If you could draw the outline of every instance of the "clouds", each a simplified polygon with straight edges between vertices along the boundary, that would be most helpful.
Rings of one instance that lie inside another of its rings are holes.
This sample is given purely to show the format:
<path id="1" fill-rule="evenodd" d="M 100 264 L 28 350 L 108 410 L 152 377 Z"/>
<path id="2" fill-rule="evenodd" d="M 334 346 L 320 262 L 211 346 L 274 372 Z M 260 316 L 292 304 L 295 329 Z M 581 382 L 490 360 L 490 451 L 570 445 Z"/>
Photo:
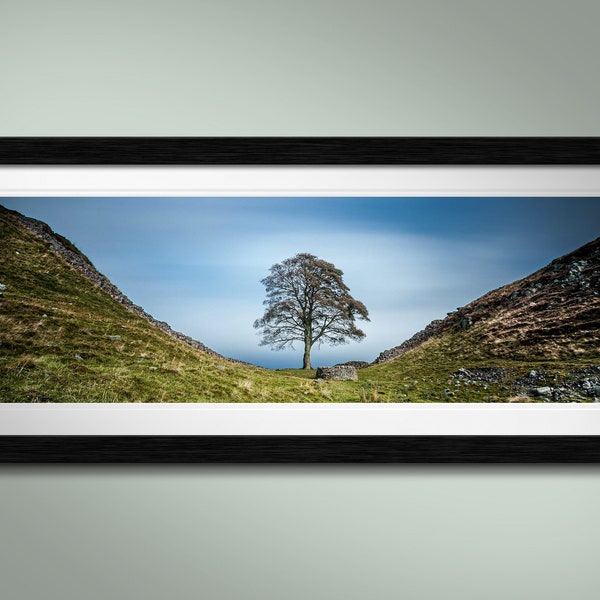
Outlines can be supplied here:
<path id="1" fill-rule="evenodd" d="M 189 284 L 183 295 L 184 279 L 180 280 L 177 287 L 168 286 L 149 297 L 154 286 L 141 282 L 150 306 L 146 309 L 221 353 L 269 366 L 282 362 L 282 358 L 267 349 L 257 347 L 258 339 L 251 324 L 263 313 L 264 288 L 258 282 L 267 275 L 270 266 L 301 251 L 309 251 L 333 263 L 344 271 L 344 279 L 354 297 L 362 301 L 370 311 L 371 323 L 360 324 L 368 336 L 362 343 L 315 353 L 325 361 L 340 362 L 341 358 L 372 361 L 382 350 L 397 345 L 433 320 L 501 284 L 511 280 L 507 273 L 502 279 L 491 266 L 500 249 L 478 252 L 471 242 L 445 241 L 422 235 L 394 235 L 349 231 L 324 232 L 299 229 L 293 238 L 278 230 L 266 236 L 256 236 L 251 229 L 243 229 L 233 238 L 227 239 L 227 253 L 216 251 L 211 260 L 220 260 L 217 274 L 207 268 L 199 271 L 197 286 Z M 301 360 L 297 353 L 286 351 L 288 366 Z"/>
<path id="2" fill-rule="evenodd" d="M 302 350 L 277 352 L 258 346 L 259 338 L 251 324 L 263 314 L 264 289 L 260 282 L 274 264 L 301 252 L 309 252 L 340 267 L 353 296 L 367 305 L 372 322 L 359 324 L 368 335 L 362 343 L 314 351 L 313 364 L 330 364 L 347 360 L 372 360 L 383 350 L 399 344 L 431 321 L 495 288 L 525 276 L 558 256 L 592 239 L 600 217 L 597 199 L 581 199 L 365 198 L 108 198 L 48 198 L 38 199 L 14 198 L 2 203 L 27 215 L 44 220 L 59 233 L 72 240 L 123 292 L 153 315 L 221 353 L 268 367 L 300 366 Z"/>

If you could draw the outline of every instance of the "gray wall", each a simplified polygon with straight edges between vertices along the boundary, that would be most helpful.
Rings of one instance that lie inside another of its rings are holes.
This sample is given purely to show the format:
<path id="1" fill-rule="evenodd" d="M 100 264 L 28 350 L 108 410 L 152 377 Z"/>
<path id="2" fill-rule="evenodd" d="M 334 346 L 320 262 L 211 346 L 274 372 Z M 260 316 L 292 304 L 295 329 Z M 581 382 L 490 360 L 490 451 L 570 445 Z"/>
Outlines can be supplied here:
<path id="1" fill-rule="evenodd" d="M 0 135 L 591 135 L 600 133 L 599 109 L 600 81 L 597 75 L 599 4 L 594 0 L 323 0 L 51 0 L 0 0 Z"/>
<path id="2" fill-rule="evenodd" d="M 196 467 L 39 467 L 3 468 L 0 472 L 0 577 L 3 599 L 99 600 L 129 598 L 144 600 L 232 599 L 353 600 L 400 598 L 410 600 L 565 600 L 598 600 L 598 545 L 600 522 L 596 515 L 600 480 L 599 467 L 544 468 L 523 466 L 511 467 L 394 466 L 384 467 Z"/>
<path id="3" fill-rule="evenodd" d="M 596 2 L 421 0 L 408 1 L 346 0 L 119 1 L 1 0 L 0 9 L 0 135 L 600 135 L 598 57 L 600 5 Z M 471 600 L 597 598 L 597 562 L 600 521 L 595 514 L 600 488 L 600 467 L 194 467 L 5 467 L 0 467 L 0 577 L 2 596 L 12 600 L 136 598 L 277 599 L 385 598 Z"/>

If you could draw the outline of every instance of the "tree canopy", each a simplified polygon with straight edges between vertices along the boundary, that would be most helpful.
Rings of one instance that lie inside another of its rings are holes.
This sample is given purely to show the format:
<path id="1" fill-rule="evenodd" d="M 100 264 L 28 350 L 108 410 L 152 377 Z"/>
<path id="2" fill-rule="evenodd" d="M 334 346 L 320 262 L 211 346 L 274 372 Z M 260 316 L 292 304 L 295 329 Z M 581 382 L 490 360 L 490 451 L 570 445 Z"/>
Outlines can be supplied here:
<path id="1" fill-rule="evenodd" d="M 343 282 L 343 272 L 330 263 L 307 253 L 300 253 L 270 267 L 270 275 L 260 282 L 266 287 L 266 300 L 262 303 L 267 307 L 263 316 L 255 321 L 254 327 L 263 331 L 260 345 L 270 345 L 273 349 L 281 350 L 297 341 L 304 343 L 303 369 L 311 369 L 310 354 L 313 345 L 325 343 L 332 345 L 344 344 L 351 340 L 360 341 L 366 334 L 356 326 L 355 319 L 369 321 L 368 312 L 364 304 L 356 300 L 350 295 L 348 286 Z"/>

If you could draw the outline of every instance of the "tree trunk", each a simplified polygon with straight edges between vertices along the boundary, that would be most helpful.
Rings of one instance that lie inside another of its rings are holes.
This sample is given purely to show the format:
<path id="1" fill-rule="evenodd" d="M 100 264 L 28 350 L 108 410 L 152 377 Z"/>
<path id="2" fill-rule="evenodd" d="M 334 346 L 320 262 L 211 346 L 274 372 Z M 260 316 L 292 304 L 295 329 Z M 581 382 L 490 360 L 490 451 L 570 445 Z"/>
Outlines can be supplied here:
<path id="1" fill-rule="evenodd" d="M 303 369 L 312 369 L 310 358 L 311 345 L 307 342 L 305 342 L 305 346 L 303 360 Z"/>

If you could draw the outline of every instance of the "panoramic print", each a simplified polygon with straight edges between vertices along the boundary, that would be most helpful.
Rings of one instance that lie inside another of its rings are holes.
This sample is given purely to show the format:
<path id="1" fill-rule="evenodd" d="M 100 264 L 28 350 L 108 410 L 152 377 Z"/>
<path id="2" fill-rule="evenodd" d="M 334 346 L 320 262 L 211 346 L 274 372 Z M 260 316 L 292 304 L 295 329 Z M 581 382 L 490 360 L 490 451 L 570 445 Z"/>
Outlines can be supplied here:
<path id="1" fill-rule="evenodd" d="M 316 403 L 599 402 L 600 396 L 600 203 L 599 198 L 405 197 L 81 197 L 0 198 L 0 402 L 287 402 Z"/>

